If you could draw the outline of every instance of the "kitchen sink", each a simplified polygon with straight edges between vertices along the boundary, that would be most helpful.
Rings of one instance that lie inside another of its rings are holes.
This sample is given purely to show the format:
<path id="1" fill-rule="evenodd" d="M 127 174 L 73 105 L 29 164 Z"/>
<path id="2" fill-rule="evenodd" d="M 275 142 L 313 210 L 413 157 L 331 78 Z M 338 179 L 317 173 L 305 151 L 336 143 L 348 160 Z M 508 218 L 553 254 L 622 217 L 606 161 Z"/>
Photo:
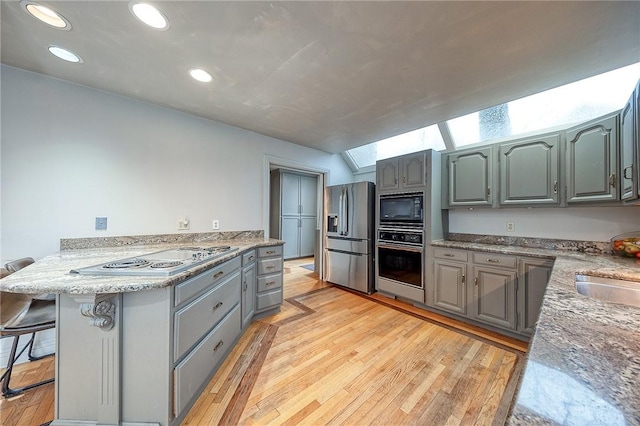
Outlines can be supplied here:
<path id="1" fill-rule="evenodd" d="M 636 307 L 640 307 L 640 282 L 635 282 L 615 279 L 596 277 L 584 275 L 576 275 L 576 288 L 577 292 L 583 295 L 606 302 L 622 304 Z"/>

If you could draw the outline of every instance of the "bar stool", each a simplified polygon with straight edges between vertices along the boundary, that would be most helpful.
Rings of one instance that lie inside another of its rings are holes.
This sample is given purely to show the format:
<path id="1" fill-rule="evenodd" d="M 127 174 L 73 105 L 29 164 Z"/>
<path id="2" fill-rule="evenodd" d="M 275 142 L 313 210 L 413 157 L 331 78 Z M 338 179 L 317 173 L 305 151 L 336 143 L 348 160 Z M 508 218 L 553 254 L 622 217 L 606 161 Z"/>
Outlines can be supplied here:
<path id="1" fill-rule="evenodd" d="M 32 352 L 36 332 L 54 328 L 56 315 L 55 300 L 36 300 L 31 295 L 16 293 L 4 292 L 0 291 L 0 338 L 13 337 L 13 343 L 9 356 L 6 370 L 0 378 L 2 382 L 2 396 L 7 397 L 17 395 L 29 389 L 53 382 L 54 378 L 14 389 L 10 389 L 10 378 L 15 361 L 28 349 L 28 356 L 30 361 L 35 361 L 54 354 L 53 353 L 35 357 Z M 31 334 L 29 342 L 16 354 L 20 335 Z M 33 258 L 30 262 L 10 262 L 15 271 L 21 269 L 20 264 L 28 264 L 33 263 Z M 12 272 L 12 268 L 2 268 L 1 277 L 8 275 Z"/>

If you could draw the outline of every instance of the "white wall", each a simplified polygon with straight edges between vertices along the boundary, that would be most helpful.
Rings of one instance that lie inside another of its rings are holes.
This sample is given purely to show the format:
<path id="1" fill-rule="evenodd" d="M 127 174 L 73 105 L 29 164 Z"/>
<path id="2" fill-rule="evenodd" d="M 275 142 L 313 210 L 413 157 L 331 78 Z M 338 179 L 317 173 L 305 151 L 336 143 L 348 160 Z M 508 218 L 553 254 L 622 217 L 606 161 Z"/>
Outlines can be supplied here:
<path id="1" fill-rule="evenodd" d="M 353 181 L 353 175 L 340 155 L 333 155 L 216 122 L 7 66 L 1 66 L 1 137 L 2 261 L 28 256 L 39 258 L 57 251 L 60 238 L 146 234 L 177 233 L 177 220 L 185 216 L 191 220 L 191 232 L 210 232 L 212 219 L 218 219 L 222 231 L 266 229 L 267 224 L 263 222 L 263 169 L 265 155 L 288 159 L 315 168 L 330 170 L 328 185 Z M 94 231 L 96 216 L 108 217 L 108 230 Z"/>
<path id="2" fill-rule="evenodd" d="M 493 209 L 455 209 L 449 211 L 449 231 L 456 233 L 548 238 L 553 239 L 564 239 L 586 241 L 607 241 L 616 234 L 640 230 L 640 206 L 624 206 L 620 207 L 573 207 L 569 208 Z M 506 221 L 513 221 L 515 225 L 515 232 L 506 232 Z"/>

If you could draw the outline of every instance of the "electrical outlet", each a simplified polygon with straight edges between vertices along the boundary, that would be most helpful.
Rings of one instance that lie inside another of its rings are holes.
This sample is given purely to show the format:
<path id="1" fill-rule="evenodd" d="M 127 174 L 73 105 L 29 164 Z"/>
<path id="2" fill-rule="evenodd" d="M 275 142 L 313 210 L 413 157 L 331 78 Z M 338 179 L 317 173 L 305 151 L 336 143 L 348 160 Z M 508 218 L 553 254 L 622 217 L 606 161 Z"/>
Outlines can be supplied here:
<path id="1" fill-rule="evenodd" d="M 184 217 L 186 218 L 180 219 L 178 220 L 177 225 L 177 229 L 180 230 L 189 230 L 190 226 L 190 222 L 188 218 Z"/>
<path id="2" fill-rule="evenodd" d="M 95 230 L 106 230 L 107 228 L 107 217 L 96 217 L 95 220 Z"/>
<path id="3" fill-rule="evenodd" d="M 213 220 L 212 222 L 212 226 L 213 230 L 217 230 L 221 227 L 220 226 L 219 220 Z"/>
<path id="4" fill-rule="evenodd" d="M 515 222 L 511 221 L 507 221 L 509 222 L 506 222 L 506 230 L 509 232 L 514 232 L 515 230 Z"/>

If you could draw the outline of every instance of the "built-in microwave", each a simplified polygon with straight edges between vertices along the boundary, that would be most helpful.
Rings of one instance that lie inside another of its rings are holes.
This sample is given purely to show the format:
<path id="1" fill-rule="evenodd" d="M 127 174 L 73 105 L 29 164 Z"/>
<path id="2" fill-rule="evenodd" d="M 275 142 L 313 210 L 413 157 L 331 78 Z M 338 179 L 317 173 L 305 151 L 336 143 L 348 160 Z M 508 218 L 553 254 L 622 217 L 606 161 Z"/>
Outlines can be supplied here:
<path id="1" fill-rule="evenodd" d="M 379 222 L 382 227 L 406 226 L 423 228 L 423 206 L 424 196 L 422 192 L 418 193 L 388 194 L 379 196 Z"/>

